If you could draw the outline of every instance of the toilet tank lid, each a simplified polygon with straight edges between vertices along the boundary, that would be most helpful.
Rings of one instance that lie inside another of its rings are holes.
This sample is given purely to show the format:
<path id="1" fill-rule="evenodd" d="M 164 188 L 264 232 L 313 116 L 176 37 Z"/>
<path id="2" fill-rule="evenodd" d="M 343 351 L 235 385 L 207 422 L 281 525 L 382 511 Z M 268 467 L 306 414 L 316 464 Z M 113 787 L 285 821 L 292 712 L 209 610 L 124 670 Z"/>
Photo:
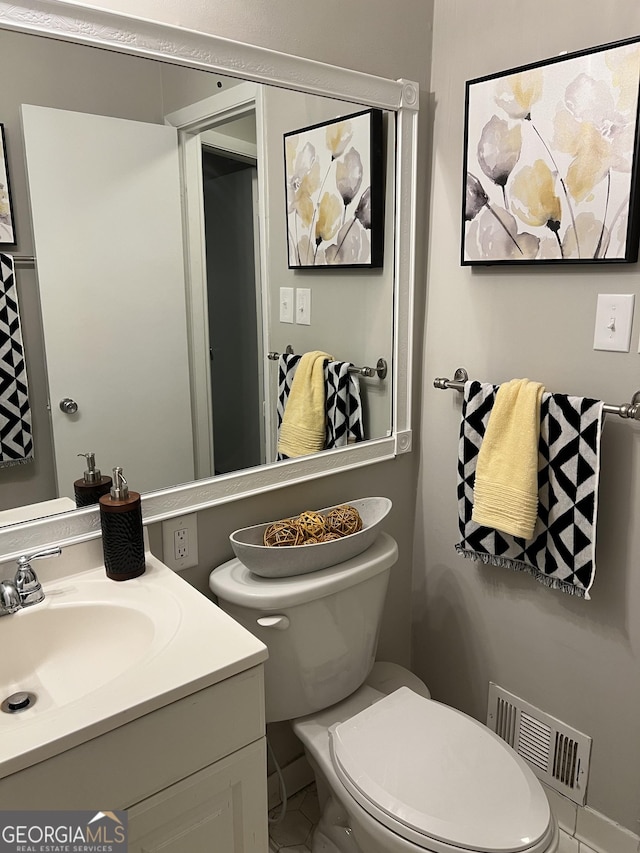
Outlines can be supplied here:
<path id="1" fill-rule="evenodd" d="M 428 839 L 434 839 L 461 849 L 499 853 L 539 850 L 546 845 L 552 824 L 548 802 L 541 785 L 525 762 L 503 741 L 481 723 L 452 708 L 418 695 L 406 687 L 402 687 L 349 719 L 330 728 L 331 757 L 338 776 L 360 805 L 399 835 L 429 848 Z"/>
<path id="2" fill-rule="evenodd" d="M 335 566 L 302 575 L 277 578 L 266 578 L 255 575 L 238 559 L 233 559 L 212 570 L 209 579 L 210 590 L 220 599 L 226 602 L 263 611 L 289 607 L 332 594 L 355 585 L 388 569 L 397 561 L 398 548 L 394 538 L 382 532 L 370 547 L 361 554 Z"/>

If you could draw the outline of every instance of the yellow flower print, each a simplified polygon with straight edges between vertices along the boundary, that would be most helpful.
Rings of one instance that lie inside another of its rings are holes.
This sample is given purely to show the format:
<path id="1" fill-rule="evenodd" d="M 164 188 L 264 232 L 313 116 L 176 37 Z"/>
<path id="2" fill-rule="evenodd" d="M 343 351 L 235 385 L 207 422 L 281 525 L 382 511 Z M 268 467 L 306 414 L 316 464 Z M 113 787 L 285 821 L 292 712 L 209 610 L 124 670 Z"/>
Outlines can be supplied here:
<path id="1" fill-rule="evenodd" d="M 561 219 L 561 205 L 560 200 L 555 191 L 555 182 L 553 174 L 545 162 L 537 159 L 532 166 L 525 166 L 514 176 L 511 188 L 511 208 L 518 217 L 529 226 L 546 226 L 557 233 Z"/>
<path id="2" fill-rule="evenodd" d="M 296 211 L 305 228 L 310 226 L 314 212 L 314 204 L 311 197 L 318 189 L 320 182 L 320 165 L 313 145 L 307 143 L 295 158 L 295 166 L 287 184 L 288 208 L 289 212 Z M 295 153 L 288 149 L 286 155 L 292 159 Z"/>
<path id="3" fill-rule="evenodd" d="M 336 195 L 326 192 L 322 197 L 319 207 L 317 219 L 315 227 L 315 237 L 317 245 L 323 241 L 331 241 L 339 229 L 343 210 L 343 206 L 341 201 Z"/>
<path id="4" fill-rule="evenodd" d="M 501 108 L 513 119 L 529 119 L 532 106 L 542 97 L 543 89 L 543 70 L 539 68 L 520 72 L 501 79 L 496 85 L 495 102 Z"/>
<path id="5" fill-rule="evenodd" d="M 566 187 L 576 201 L 583 201 L 607 175 L 609 170 L 625 172 L 630 171 L 631 165 L 630 156 L 633 149 L 633 128 L 631 122 L 618 111 L 614 102 L 611 90 L 604 82 L 595 80 L 586 74 L 580 74 L 567 87 L 564 98 L 564 107 L 558 110 L 554 118 L 554 146 L 558 150 L 571 156 L 572 160 L 567 172 Z"/>
<path id="6" fill-rule="evenodd" d="M 618 89 L 617 109 L 624 113 L 635 112 L 638 92 L 638 80 L 640 73 L 640 47 L 633 45 L 609 52 L 605 55 L 605 61 L 611 72 L 613 85 Z"/>
<path id="7" fill-rule="evenodd" d="M 351 122 L 345 121 L 343 122 L 337 122 L 327 127 L 326 134 L 326 143 L 327 147 L 331 153 L 333 159 L 339 158 L 346 149 L 352 139 L 353 133 Z"/>

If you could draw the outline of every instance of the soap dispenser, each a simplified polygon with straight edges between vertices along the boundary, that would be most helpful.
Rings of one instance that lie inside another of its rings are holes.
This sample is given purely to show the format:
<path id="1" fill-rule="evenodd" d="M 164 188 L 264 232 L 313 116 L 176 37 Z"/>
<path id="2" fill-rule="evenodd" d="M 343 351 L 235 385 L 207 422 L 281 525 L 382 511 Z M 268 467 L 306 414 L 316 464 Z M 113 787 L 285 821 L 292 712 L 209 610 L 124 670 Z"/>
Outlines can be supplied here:
<path id="1" fill-rule="evenodd" d="M 121 467 L 114 467 L 113 472 L 113 482 L 109 494 L 104 495 L 99 499 L 104 559 L 107 577 L 119 581 L 138 577 L 145 572 L 145 558 L 141 503 L 140 494 L 129 489 Z"/>
<path id="2" fill-rule="evenodd" d="M 85 457 L 87 461 L 87 466 L 82 479 L 79 479 L 74 482 L 74 491 L 76 507 L 82 507 L 90 505 L 97 504 L 101 496 L 107 494 L 110 490 L 112 483 L 111 477 L 101 475 L 101 471 L 95 467 L 95 453 L 93 452 L 76 454 L 79 456 Z"/>

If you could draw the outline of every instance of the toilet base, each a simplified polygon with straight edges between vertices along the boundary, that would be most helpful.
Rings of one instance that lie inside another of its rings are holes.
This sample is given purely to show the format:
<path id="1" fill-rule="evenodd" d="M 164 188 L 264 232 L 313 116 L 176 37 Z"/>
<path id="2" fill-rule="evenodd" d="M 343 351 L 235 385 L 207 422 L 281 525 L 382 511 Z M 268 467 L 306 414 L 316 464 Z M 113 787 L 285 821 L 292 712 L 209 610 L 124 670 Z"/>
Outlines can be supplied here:
<path id="1" fill-rule="evenodd" d="M 326 801 L 318 824 L 313 835 L 311 853 L 363 853 L 354 839 L 347 812 L 334 797 L 329 796 Z"/>
<path id="2" fill-rule="evenodd" d="M 376 664 L 367 682 L 350 697 L 326 710 L 305 718 L 293 721 L 293 729 L 302 742 L 308 760 L 315 775 L 322 815 L 312 841 L 312 853 L 426 853 L 425 849 L 401 837 L 383 825 L 355 802 L 338 777 L 331 760 L 327 731 L 330 726 L 348 719 L 401 686 L 405 686 L 430 698 L 429 690 L 416 676 L 403 668 L 392 664 Z M 549 841 L 543 853 L 557 853 L 559 838 L 558 828 L 552 814 L 552 826 L 549 833 Z M 430 853 L 451 853 L 451 846 L 432 839 Z"/>

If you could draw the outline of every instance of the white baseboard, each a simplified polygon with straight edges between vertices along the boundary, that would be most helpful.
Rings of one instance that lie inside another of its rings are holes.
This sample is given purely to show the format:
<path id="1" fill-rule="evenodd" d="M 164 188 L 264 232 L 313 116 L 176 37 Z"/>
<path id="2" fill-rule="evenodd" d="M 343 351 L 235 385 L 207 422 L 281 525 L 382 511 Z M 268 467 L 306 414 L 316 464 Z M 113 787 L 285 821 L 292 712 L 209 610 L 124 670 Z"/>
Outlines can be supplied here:
<path id="1" fill-rule="evenodd" d="M 543 785 L 560 829 L 575 840 L 574 844 L 577 851 L 580 842 L 580 853 L 588 853 L 585 847 L 596 853 L 640 853 L 640 837 L 604 815 L 587 806 L 578 806 L 570 800 L 547 786 Z M 302 755 L 283 768 L 282 773 L 288 798 L 292 796 L 314 781 L 313 772 L 305 756 Z M 275 772 L 268 776 L 268 805 L 270 811 L 281 803 L 279 775 Z M 270 852 L 275 853 L 276 848 L 270 846 Z"/>
<path id="2" fill-rule="evenodd" d="M 314 781 L 313 772 L 305 756 L 303 755 L 295 759 L 290 763 L 281 769 L 288 798 L 301 790 Z M 268 777 L 268 808 L 270 810 L 280 804 L 281 800 L 280 789 L 280 780 L 277 772 L 273 772 Z"/>
<path id="3" fill-rule="evenodd" d="M 581 853 L 585 853 L 584 846 L 597 853 L 637 853 L 640 849 L 640 837 L 602 814 L 587 806 L 579 806 L 557 792 L 545 785 L 544 788 L 560 829 L 580 843 Z"/>

